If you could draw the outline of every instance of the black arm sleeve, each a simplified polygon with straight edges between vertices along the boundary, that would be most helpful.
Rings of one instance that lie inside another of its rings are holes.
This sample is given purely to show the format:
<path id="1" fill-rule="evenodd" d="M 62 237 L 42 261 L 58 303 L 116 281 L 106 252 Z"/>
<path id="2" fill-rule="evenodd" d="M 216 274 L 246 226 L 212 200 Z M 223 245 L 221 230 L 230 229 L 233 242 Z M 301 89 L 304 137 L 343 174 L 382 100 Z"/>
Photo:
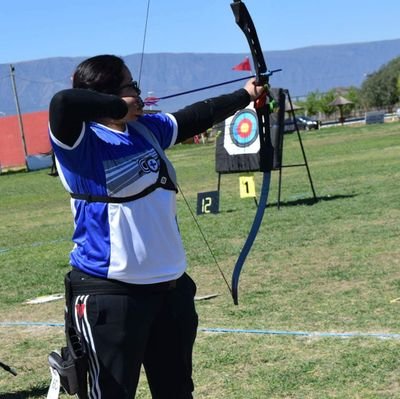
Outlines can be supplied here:
<path id="1" fill-rule="evenodd" d="M 78 138 L 81 131 L 83 122 L 93 120 L 104 117 L 108 117 L 114 119 L 119 119 L 125 116 L 127 112 L 127 105 L 119 96 L 104 94 L 85 89 L 66 89 L 55 94 L 50 103 L 49 112 L 49 121 L 52 134 L 63 143 L 72 147 Z"/>
<path id="2" fill-rule="evenodd" d="M 223 95 L 192 104 L 174 113 L 172 113 L 176 120 L 178 125 L 178 132 L 177 143 L 182 142 L 195 135 L 203 132 L 214 125 L 222 121 L 233 114 L 237 111 L 247 106 L 250 101 L 250 96 L 245 89 L 240 89 L 230 94 Z"/>

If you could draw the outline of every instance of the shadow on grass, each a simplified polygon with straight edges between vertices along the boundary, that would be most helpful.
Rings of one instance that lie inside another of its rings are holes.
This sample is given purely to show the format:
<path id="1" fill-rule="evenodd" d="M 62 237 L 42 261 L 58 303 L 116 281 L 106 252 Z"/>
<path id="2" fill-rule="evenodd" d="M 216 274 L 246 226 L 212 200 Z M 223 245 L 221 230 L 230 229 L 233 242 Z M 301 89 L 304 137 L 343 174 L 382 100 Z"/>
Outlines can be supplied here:
<path id="1" fill-rule="evenodd" d="M 322 201 L 331 201 L 335 200 L 342 199 L 352 198 L 356 196 L 356 194 L 350 194 L 348 195 L 333 195 L 323 196 L 315 198 L 314 197 L 308 198 L 303 198 L 290 201 L 280 201 L 279 205 L 280 207 L 291 206 L 305 205 L 310 206 Z M 268 207 L 276 207 L 278 206 L 278 202 L 274 202 L 276 203 L 272 203 L 268 204 Z"/>
<path id="2" fill-rule="evenodd" d="M 302 198 L 289 201 L 280 201 L 279 207 L 286 207 L 303 205 L 310 206 L 314 205 L 322 201 L 329 201 L 352 198 L 358 195 L 356 194 L 350 194 L 348 195 L 334 195 L 322 196 L 315 198 L 314 197 L 308 198 Z M 275 207 L 276 209 L 278 206 L 278 202 L 269 203 L 266 207 L 271 208 Z M 229 213 L 236 212 L 238 209 L 229 209 L 222 212 Z M 256 210 L 256 205 L 254 202 L 254 207 Z"/>
<path id="3" fill-rule="evenodd" d="M 13 393 L 2 393 L 0 397 L 2 398 L 0 399 L 18 399 L 37 398 L 43 397 L 47 396 L 48 388 L 42 387 L 33 387 L 32 389 Z"/>

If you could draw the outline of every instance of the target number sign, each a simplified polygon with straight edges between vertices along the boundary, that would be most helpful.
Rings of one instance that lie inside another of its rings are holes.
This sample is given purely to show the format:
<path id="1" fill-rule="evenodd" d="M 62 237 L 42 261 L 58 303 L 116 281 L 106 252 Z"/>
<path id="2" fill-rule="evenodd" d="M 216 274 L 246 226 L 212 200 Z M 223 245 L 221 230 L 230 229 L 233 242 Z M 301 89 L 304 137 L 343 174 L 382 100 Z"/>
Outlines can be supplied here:
<path id="1" fill-rule="evenodd" d="M 244 174 L 246 175 L 241 175 L 239 178 L 240 194 L 240 198 L 246 198 L 250 197 L 255 198 L 256 196 L 255 183 L 253 174 Z"/>
<path id="2" fill-rule="evenodd" d="M 257 114 L 252 108 L 245 108 L 226 120 L 224 140 L 224 146 L 229 155 L 254 154 L 260 150 L 260 144 L 258 130 Z"/>
<path id="3" fill-rule="evenodd" d="M 208 192 L 198 193 L 197 198 L 197 215 L 206 214 L 212 213 L 215 214 L 219 212 L 219 192 L 217 191 L 210 191 L 212 192 Z"/>

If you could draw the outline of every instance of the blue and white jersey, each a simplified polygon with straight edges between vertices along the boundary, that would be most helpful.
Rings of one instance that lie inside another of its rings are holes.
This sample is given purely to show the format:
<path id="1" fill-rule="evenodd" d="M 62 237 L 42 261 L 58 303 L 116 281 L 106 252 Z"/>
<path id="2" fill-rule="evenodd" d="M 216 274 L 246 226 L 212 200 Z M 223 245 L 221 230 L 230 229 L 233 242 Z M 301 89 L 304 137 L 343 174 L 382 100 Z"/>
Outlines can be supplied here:
<path id="1" fill-rule="evenodd" d="M 119 203 L 101 202 L 88 202 L 84 200 L 71 199 L 71 205 L 75 227 L 73 238 L 75 244 L 70 256 L 71 265 L 89 274 L 135 284 L 151 284 L 176 279 L 182 275 L 186 267 L 185 255 L 176 220 L 176 192 L 159 187 L 145 196 L 128 202 Z M 50 131 L 50 137 L 56 158 L 57 166 L 60 178 L 66 190 L 70 193 L 112 197 L 127 197 L 136 195 L 157 182 L 159 176 L 161 159 L 157 151 L 151 143 L 132 126 L 128 126 L 125 132 L 116 131 L 98 123 L 90 122 L 84 124 L 78 139 L 72 148 L 57 140 Z M 138 121 L 151 131 L 163 150 L 175 144 L 177 133 L 177 124 L 172 115 L 162 114 L 154 114 L 141 117 Z"/>

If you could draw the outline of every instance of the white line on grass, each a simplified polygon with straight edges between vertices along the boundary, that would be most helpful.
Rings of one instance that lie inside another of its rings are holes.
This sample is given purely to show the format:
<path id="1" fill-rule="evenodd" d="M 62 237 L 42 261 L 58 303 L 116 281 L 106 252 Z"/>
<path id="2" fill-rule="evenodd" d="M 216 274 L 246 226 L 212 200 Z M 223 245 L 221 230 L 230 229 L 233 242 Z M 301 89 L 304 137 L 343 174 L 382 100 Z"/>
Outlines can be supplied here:
<path id="1" fill-rule="evenodd" d="M 198 331 L 208 333 L 214 333 L 225 334 L 229 333 L 242 334 L 276 335 L 299 336 L 303 336 L 313 338 L 319 337 L 322 338 L 328 337 L 337 338 L 353 338 L 357 337 L 385 339 L 400 339 L 400 334 L 394 333 L 374 333 L 352 332 L 316 332 L 296 331 L 274 330 L 243 329 L 215 328 L 199 328 Z M 29 322 L 22 321 L 18 322 L 0 322 L 0 327 L 27 326 L 64 327 L 64 323 L 54 322 Z"/>

